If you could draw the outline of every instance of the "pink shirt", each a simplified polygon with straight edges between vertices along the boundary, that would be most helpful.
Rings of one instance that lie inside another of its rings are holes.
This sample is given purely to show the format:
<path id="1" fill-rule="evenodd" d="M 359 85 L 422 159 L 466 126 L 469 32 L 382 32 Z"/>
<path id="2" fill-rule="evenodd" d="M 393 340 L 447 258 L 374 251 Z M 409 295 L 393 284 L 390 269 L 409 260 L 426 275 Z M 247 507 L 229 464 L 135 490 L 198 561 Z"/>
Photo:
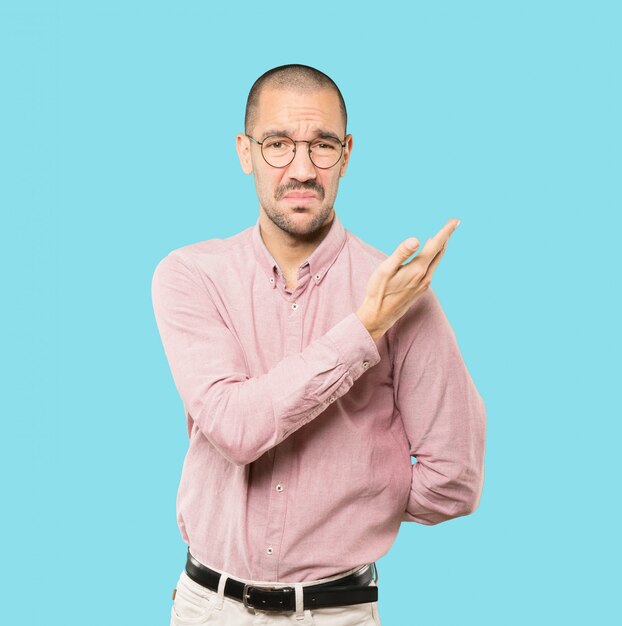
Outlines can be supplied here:
<path id="1" fill-rule="evenodd" d="M 384 336 L 375 342 L 355 313 L 364 300 L 366 283 L 374 268 L 387 256 L 346 230 L 336 215 L 328 234 L 298 270 L 298 285 L 293 293 L 286 289 L 284 276 L 261 238 L 259 223 L 227 239 L 211 239 L 180 247 L 161 260 L 153 273 L 152 293 L 155 316 L 170 368 L 185 411 L 189 441 L 177 497 L 177 521 L 183 540 L 200 562 L 243 579 L 282 582 L 300 582 L 327 577 L 377 560 L 388 551 L 403 520 L 430 525 L 471 513 L 478 505 L 482 488 L 485 441 L 485 406 L 462 359 L 454 333 L 431 287 Z"/>

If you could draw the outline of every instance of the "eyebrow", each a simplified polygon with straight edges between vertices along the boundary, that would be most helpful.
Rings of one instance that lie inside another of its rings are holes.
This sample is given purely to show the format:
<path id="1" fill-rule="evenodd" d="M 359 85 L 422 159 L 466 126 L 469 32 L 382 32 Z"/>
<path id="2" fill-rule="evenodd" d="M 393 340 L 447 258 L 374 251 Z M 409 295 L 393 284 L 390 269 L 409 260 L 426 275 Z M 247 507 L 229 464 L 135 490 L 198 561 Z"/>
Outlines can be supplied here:
<path id="1" fill-rule="evenodd" d="M 325 130 L 321 129 L 316 131 L 312 140 L 320 138 L 321 139 L 334 139 L 340 142 L 342 141 L 336 134 Z M 262 133 L 261 141 L 263 142 L 267 137 L 275 135 L 282 136 L 291 136 L 289 132 L 281 129 L 272 129 Z"/>

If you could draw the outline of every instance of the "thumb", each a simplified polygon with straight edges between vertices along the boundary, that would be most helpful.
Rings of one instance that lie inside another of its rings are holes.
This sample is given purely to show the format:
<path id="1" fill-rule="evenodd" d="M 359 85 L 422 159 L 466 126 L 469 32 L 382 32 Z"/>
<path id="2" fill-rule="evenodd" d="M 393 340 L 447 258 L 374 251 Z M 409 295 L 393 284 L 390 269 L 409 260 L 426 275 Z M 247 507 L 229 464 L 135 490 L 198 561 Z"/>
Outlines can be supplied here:
<path id="1" fill-rule="evenodd" d="M 400 243 L 391 255 L 386 260 L 389 266 L 393 272 L 397 272 L 404 262 L 416 251 L 420 244 L 419 240 L 414 237 L 410 237 Z"/>
<path id="2" fill-rule="evenodd" d="M 409 237 L 398 245 L 397 250 L 396 248 L 397 255 L 400 259 L 400 261 L 404 261 L 410 257 L 417 249 L 419 247 L 420 243 L 418 239 L 414 237 Z"/>

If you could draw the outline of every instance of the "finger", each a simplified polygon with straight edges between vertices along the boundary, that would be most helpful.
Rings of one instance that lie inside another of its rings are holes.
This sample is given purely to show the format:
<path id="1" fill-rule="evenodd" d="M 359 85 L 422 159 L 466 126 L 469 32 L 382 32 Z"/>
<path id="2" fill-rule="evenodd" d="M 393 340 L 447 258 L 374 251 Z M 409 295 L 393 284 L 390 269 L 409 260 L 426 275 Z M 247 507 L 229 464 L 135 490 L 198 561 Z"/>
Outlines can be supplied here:
<path id="1" fill-rule="evenodd" d="M 394 274 L 399 268 L 418 248 L 420 244 L 419 240 L 414 237 L 410 237 L 400 243 L 391 255 L 384 261 L 393 272 Z"/>
<path id="2" fill-rule="evenodd" d="M 447 221 L 447 223 L 432 237 L 427 240 L 423 248 L 418 256 L 430 264 L 434 258 L 441 248 L 446 245 L 450 237 L 456 229 L 460 221 L 456 218 Z"/>
<path id="3" fill-rule="evenodd" d="M 448 220 L 445 224 L 432 238 L 435 242 L 441 242 L 441 247 L 447 242 L 460 223 L 460 220 L 456 218 L 451 218 L 453 219 Z"/>
<path id="4" fill-rule="evenodd" d="M 424 278 L 428 278 L 431 280 L 434 272 L 444 254 L 446 250 L 446 243 L 438 252 L 429 264 L 425 274 Z"/>

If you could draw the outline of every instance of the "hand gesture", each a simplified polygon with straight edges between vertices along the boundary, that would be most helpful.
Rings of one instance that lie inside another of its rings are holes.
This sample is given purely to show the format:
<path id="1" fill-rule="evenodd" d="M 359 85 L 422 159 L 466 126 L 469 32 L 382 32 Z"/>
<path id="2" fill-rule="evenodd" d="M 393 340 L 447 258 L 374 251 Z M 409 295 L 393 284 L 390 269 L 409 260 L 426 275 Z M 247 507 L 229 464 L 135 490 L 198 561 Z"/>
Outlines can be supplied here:
<path id="1" fill-rule="evenodd" d="M 428 239 L 420 253 L 409 262 L 403 263 L 419 248 L 419 239 L 410 237 L 400 243 L 392 254 L 379 265 L 369 279 L 366 289 L 366 298 L 356 313 L 376 341 L 401 318 L 420 295 L 426 291 L 431 282 L 433 274 L 445 251 L 448 240 L 461 221 L 455 218 L 449 220 L 434 236 Z"/>

